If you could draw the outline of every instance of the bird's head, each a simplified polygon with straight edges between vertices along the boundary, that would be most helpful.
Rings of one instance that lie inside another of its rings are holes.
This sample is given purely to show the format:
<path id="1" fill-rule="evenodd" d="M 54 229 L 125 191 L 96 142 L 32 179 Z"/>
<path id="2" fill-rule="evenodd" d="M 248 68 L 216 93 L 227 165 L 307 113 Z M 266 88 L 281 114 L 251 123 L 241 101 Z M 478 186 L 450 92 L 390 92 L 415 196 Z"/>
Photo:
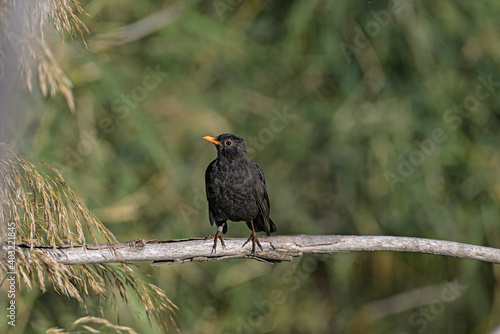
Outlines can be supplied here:
<path id="1" fill-rule="evenodd" d="M 215 144 L 218 153 L 218 157 L 225 157 L 229 159 L 233 159 L 239 157 L 246 157 L 247 152 L 245 146 L 244 140 L 236 135 L 230 134 L 222 134 L 216 137 L 206 136 L 202 138 Z"/>

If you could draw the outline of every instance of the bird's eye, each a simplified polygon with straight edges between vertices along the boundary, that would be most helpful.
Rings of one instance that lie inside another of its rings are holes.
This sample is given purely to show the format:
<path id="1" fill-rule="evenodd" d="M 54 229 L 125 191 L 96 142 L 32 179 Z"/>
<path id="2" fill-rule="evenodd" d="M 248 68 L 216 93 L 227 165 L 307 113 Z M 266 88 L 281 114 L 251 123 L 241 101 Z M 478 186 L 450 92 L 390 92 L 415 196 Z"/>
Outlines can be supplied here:
<path id="1" fill-rule="evenodd" d="M 232 141 L 228 139 L 228 140 L 225 141 L 225 146 L 231 146 L 232 145 Z"/>

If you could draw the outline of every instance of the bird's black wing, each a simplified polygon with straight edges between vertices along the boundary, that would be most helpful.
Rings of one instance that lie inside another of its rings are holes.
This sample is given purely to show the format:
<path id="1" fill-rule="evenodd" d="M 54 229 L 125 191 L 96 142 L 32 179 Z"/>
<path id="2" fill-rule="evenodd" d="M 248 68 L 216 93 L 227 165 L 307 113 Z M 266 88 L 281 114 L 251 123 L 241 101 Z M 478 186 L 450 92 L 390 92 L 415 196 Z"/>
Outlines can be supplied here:
<path id="1" fill-rule="evenodd" d="M 261 231 L 265 231 L 267 235 L 277 230 L 276 226 L 270 218 L 270 202 L 268 196 L 267 189 L 263 172 L 257 164 L 253 163 L 252 164 L 253 175 L 257 176 L 254 195 L 256 201 L 259 209 L 260 214 L 257 218 L 254 223 L 257 230 Z"/>
<path id="2" fill-rule="evenodd" d="M 215 221 L 213 217 L 213 215 L 209 204 L 209 220 L 211 225 L 213 225 Z"/>
<path id="3" fill-rule="evenodd" d="M 211 226 L 215 223 L 218 227 L 223 225 L 223 229 L 222 233 L 225 234 L 228 229 L 228 225 L 226 224 L 226 220 L 217 220 L 217 214 L 214 210 L 221 198 L 220 187 L 215 177 L 217 170 L 217 160 L 213 160 L 208 166 L 205 174 L 206 192 L 208 202 L 209 214 L 209 219 Z"/>
<path id="4" fill-rule="evenodd" d="M 209 164 L 209 165 L 206 170 L 205 175 L 205 186 L 206 194 L 208 202 L 209 214 L 209 220 L 211 225 L 213 225 L 215 221 L 211 207 L 214 203 L 216 201 L 217 195 L 216 190 L 214 186 L 214 178 L 213 180 L 214 170 L 215 160 Z"/>

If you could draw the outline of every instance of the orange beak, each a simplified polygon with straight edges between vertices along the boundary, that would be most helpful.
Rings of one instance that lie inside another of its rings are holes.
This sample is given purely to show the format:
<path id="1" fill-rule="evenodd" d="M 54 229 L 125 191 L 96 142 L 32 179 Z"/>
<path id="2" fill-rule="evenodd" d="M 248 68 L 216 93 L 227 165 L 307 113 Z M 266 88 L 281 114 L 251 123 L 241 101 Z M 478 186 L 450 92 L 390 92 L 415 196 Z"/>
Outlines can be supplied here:
<path id="1" fill-rule="evenodd" d="M 210 136 L 206 136 L 202 138 L 217 145 L 219 145 L 224 146 L 221 143 L 216 140 L 216 138 Z"/>

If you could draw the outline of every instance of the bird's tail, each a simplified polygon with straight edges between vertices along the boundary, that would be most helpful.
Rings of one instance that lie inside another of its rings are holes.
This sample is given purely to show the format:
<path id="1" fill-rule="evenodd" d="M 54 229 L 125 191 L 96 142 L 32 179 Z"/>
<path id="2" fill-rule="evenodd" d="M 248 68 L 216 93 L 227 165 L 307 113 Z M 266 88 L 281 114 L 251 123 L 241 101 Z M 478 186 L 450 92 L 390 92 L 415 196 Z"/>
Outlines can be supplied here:
<path id="1" fill-rule="evenodd" d="M 261 215 L 259 215 L 254 221 L 254 227 L 256 232 L 262 232 L 260 231 L 266 232 L 267 235 L 270 235 L 270 233 L 276 232 L 277 228 L 273 221 L 269 218 L 265 218 Z M 250 226 L 248 227 L 251 228 L 250 224 L 246 224 Z M 267 226 L 268 224 L 268 228 L 266 228 Z"/>
<path id="2" fill-rule="evenodd" d="M 269 218 L 270 229 L 270 233 L 276 232 L 277 230 L 277 228 L 273 221 Z"/>

